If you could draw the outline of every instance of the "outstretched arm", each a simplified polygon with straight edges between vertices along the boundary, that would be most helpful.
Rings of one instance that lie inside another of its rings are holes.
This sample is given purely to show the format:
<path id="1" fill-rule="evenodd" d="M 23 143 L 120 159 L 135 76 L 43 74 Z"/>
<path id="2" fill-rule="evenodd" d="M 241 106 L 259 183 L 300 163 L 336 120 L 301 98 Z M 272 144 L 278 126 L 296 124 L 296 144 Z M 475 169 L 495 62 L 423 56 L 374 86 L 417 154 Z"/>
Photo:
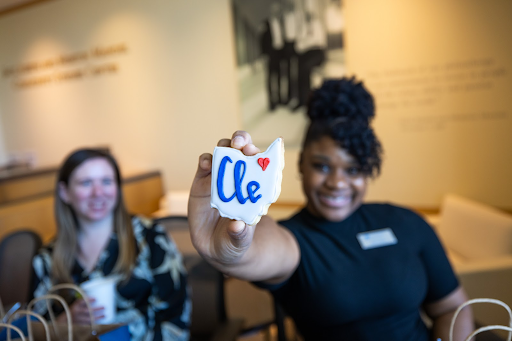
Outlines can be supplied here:
<path id="1" fill-rule="evenodd" d="M 289 231 L 270 218 L 265 216 L 254 226 L 248 225 L 241 221 L 236 221 L 221 217 L 216 209 L 210 208 L 212 154 L 202 154 L 199 159 L 199 165 L 191 189 L 188 210 L 191 238 L 196 249 L 209 263 L 225 274 L 242 279 L 252 281 L 264 281 L 272 283 L 278 283 L 290 277 L 299 263 L 299 248 L 295 238 Z M 236 131 L 230 139 L 219 140 L 218 146 L 230 147 L 238 149 L 248 156 L 259 153 L 259 149 L 253 145 L 250 135 L 243 131 Z"/>

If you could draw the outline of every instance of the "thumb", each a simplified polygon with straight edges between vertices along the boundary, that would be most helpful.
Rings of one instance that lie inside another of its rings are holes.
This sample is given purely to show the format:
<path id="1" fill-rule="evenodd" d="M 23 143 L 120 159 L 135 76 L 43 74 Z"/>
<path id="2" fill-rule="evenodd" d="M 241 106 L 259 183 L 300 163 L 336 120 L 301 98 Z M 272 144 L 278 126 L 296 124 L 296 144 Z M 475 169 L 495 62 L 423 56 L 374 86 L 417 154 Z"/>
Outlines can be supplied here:
<path id="1" fill-rule="evenodd" d="M 242 221 L 233 220 L 229 222 L 227 228 L 227 232 L 230 238 L 232 244 L 235 250 L 241 251 L 245 251 L 250 245 L 252 241 L 254 233 L 254 226 L 248 225 Z"/>

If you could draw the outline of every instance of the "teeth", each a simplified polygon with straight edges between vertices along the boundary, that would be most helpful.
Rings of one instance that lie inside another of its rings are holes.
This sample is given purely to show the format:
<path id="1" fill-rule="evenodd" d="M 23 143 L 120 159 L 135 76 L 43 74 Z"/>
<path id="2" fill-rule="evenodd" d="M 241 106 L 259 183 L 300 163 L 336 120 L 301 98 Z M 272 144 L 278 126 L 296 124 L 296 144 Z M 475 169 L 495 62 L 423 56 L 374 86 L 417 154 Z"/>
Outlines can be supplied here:
<path id="1" fill-rule="evenodd" d="M 326 204 L 330 206 L 339 207 L 341 207 L 349 204 L 351 200 L 351 196 L 349 195 L 334 196 L 332 195 L 320 195 L 321 200 Z"/>
<path id="2" fill-rule="evenodd" d="M 346 196 L 330 196 L 324 195 L 324 197 L 330 200 L 337 201 L 341 201 L 346 200 L 349 198 Z"/>

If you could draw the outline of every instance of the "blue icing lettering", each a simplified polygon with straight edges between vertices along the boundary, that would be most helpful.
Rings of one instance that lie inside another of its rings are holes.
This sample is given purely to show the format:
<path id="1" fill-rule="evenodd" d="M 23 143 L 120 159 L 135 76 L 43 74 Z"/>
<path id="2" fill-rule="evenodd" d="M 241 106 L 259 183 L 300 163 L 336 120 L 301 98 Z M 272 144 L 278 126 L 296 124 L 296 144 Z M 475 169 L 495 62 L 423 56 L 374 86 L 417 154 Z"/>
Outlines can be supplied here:
<path id="1" fill-rule="evenodd" d="M 245 203 L 249 198 L 250 197 L 244 198 L 242 193 L 241 186 L 246 170 L 246 164 L 244 161 L 240 160 L 236 162 L 234 171 L 234 175 L 236 194 L 238 200 L 241 204 L 245 204 Z M 240 176 L 240 170 L 243 165 L 243 172 Z"/>
<path id="2" fill-rule="evenodd" d="M 256 203 L 262 196 L 261 194 L 255 197 L 254 195 L 256 191 L 260 188 L 260 184 L 259 183 L 255 181 L 251 181 L 247 186 L 247 190 L 249 195 L 249 197 L 252 203 Z M 252 187 L 255 187 L 255 189 L 252 189 Z"/>
<path id="3" fill-rule="evenodd" d="M 230 202 L 235 196 L 235 192 L 231 197 L 227 198 L 226 198 L 223 191 L 223 182 L 225 171 L 226 164 L 228 161 L 232 164 L 232 160 L 228 157 L 230 156 L 225 156 L 222 160 L 219 169 L 217 182 L 217 186 L 218 194 L 220 198 L 223 202 Z"/>
<path id="4" fill-rule="evenodd" d="M 223 186 L 224 188 L 224 182 L 225 170 L 227 162 L 233 163 L 229 156 L 224 156 L 220 163 L 217 181 L 217 191 L 220 199 L 224 202 L 230 202 L 236 196 L 240 204 L 245 204 L 248 199 L 253 203 L 255 203 L 262 198 L 261 194 L 255 196 L 256 191 L 260 188 L 260 184 L 258 182 L 254 181 L 249 182 L 247 186 L 248 197 L 244 198 L 242 191 L 242 183 L 245 176 L 247 166 L 245 161 L 240 160 L 235 163 L 234 173 L 235 189 L 235 193 L 228 198 L 225 196 Z"/>

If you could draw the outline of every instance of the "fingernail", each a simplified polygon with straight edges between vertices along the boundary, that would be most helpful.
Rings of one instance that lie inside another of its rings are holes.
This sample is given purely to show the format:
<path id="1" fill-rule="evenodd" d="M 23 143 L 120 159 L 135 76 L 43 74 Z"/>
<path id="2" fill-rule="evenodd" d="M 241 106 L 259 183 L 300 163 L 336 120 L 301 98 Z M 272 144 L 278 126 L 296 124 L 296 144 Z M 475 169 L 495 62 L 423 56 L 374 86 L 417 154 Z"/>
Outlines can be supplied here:
<path id="1" fill-rule="evenodd" d="M 232 146 L 235 148 L 242 148 L 244 140 L 242 136 L 235 136 L 232 141 Z"/>
<path id="2" fill-rule="evenodd" d="M 202 159 L 201 166 L 204 169 L 209 169 L 210 167 L 210 161 L 208 159 L 204 159 L 203 161 Z"/>
<path id="3" fill-rule="evenodd" d="M 233 230 L 236 233 L 240 233 L 244 230 L 245 226 L 245 223 L 242 221 L 235 221 L 234 227 Z"/>

